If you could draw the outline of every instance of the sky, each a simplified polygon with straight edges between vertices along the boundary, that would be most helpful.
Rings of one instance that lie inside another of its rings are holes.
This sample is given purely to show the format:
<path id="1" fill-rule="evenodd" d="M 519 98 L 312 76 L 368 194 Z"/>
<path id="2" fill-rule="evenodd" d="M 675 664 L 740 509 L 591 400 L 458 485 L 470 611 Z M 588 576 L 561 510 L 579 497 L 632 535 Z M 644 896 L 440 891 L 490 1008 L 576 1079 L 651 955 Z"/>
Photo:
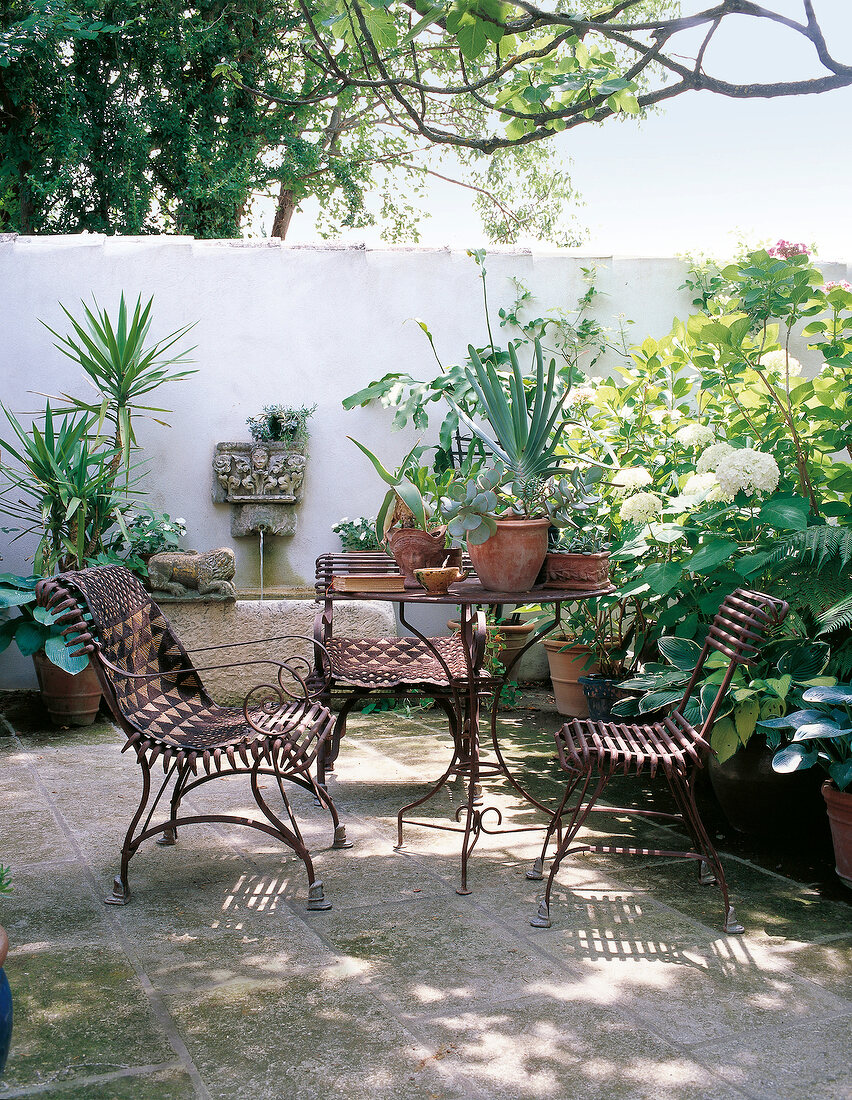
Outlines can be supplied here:
<path id="1" fill-rule="evenodd" d="M 577 214 L 589 238 L 577 251 L 584 254 L 664 256 L 701 253 L 722 258 L 734 254 L 741 239 L 753 247 L 782 238 L 816 246 L 819 259 L 852 261 L 852 87 L 818 95 L 739 101 L 705 92 L 685 93 L 639 124 L 631 121 L 582 126 L 554 138 L 559 155 L 566 160 L 583 202 Z M 759 81 L 811 76 L 815 72 L 807 43 L 798 44 L 788 31 L 761 24 L 759 39 L 752 28 L 755 21 L 737 17 L 708 53 L 706 69 L 728 79 Z M 421 225 L 421 243 L 428 246 L 477 247 L 487 243 L 466 191 L 432 180 L 427 201 L 432 216 Z M 852 0 L 815 0 L 818 16 L 841 61 L 852 63 Z M 317 241 L 309 206 L 293 220 L 287 242 Z M 802 0 L 767 0 L 768 7 L 801 20 Z M 360 229 L 343 238 L 381 247 L 378 230 Z M 685 12 L 707 7 L 684 2 Z"/>

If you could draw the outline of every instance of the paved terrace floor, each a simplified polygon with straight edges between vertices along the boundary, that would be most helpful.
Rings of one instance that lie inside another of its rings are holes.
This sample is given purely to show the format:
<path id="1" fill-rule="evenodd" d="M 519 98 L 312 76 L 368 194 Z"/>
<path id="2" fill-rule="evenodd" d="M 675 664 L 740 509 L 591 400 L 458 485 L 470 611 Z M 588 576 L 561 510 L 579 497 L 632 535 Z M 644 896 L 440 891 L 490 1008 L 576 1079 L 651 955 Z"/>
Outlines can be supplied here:
<path id="1" fill-rule="evenodd" d="M 565 862 L 548 931 L 530 927 L 538 886 L 524 877 L 536 845 L 522 834 L 482 838 L 471 863 L 472 895 L 457 895 L 457 835 L 412 827 L 405 855 L 393 852 L 395 808 L 415 796 L 446 761 L 447 737 L 438 714 L 356 716 L 332 788 L 356 847 L 332 852 L 327 817 L 305 796 L 294 801 L 333 910 L 309 914 L 302 865 L 250 830 L 212 826 L 186 828 L 173 849 L 147 844 L 131 863 L 132 902 L 124 909 L 103 906 L 136 796 L 138 771 L 110 722 L 75 731 L 47 731 L 32 696 L 6 706 L 10 724 L 0 739 L 0 858 L 12 866 L 15 891 L 0 906 L 12 947 L 6 967 L 16 1003 L 13 1047 L 0 1095 L 175 1100 L 188 1097 L 377 1100 L 496 1100 L 500 1098 L 651 1098 L 655 1100 L 850 1097 L 852 910 L 840 884 L 805 885 L 751 859 L 729 853 L 726 863 L 744 937 L 721 934 L 719 892 L 698 885 L 691 864 L 585 855 Z M 545 798 L 556 794 L 551 714 L 522 710 L 505 714 L 500 726 L 512 759 L 523 759 L 532 787 Z M 495 802 L 515 824 L 529 819 L 508 792 L 498 791 Z M 238 781 L 211 784 L 216 803 L 231 789 L 246 809 L 253 805 Z M 624 837 L 624 822 L 598 814 L 594 830 Z M 448 798 L 438 801 L 440 814 L 454 810 Z"/>

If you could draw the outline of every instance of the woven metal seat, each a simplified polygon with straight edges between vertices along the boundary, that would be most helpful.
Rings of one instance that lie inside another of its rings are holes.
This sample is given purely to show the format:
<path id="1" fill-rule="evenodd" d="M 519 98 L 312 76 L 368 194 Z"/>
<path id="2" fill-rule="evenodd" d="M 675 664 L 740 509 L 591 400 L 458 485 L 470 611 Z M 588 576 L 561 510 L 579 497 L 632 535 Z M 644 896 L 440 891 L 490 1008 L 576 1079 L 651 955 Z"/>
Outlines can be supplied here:
<path id="1" fill-rule="evenodd" d="M 724 930 L 729 933 L 742 933 L 730 902 L 723 866 L 702 821 L 694 797 L 695 774 L 710 753 L 709 736 L 737 666 L 754 663 L 766 630 L 781 623 L 789 610 L 786 602 L 758 592 L 739 589 L 725 599 L 714 619 L 698 661 L 680 702 L 667 716 L 642 723 L 569 719 L 554 733 L 560 766 L 570 775 L 568 785 L 547 832 L 542 853 L 526 877 L 541 881 L 549 841 L 564 828 L 548 877 L 545 894 L 531 923 L 538 927 L 551 927 L 550 900 L 555 876 L 564 857 L 572 852 L 591 851 L 632 855 L 677 857 L 699 861 L 699 882 L 719 885 L 724 905 Z M 684 826 L 694 846 L 688 852 L 574 842 L 592 810 L 660 819 Z M 651 810 L 596 805 L 614 774 L 639 775 L 646 771 L 650 775 L 663 774 L 679 812 L 671 815 Z M 707 657 L 715 650 L 730 659 L 724 676 L 700 730 L 691 725 L 682 712 L 702 674 Z M 579 788 L 575 805 L 569 810 L 568 805 Z"/>
<path id="2" fill-rule="evenodd" d="M 134 575 L 118 565 L 64 573 L 37 585 L 38 603 L 50 609 L 64 626 L 70 648 L 90 654 L 114 717 L 128 737 L 124 749 L 132 748 L 143 773 L 142 797 L 128 829 L 122 850 L 121 868 L 107 903 L 124 904 L 129 900 L 128 863 L 144 840 L 159 835 L 159 844 L 175 844 L 179 825 L 208 822 L 241 824 L 273 836 L 292 849 L 305 865 L 309 886 L 308 909 L 329 909 L 283 785 L 286 780 L 312 793 L 333 819 L 335 849 L 349 846 L 331 797 L 316 784 L 310 770 L 334 728 L 333 717 L 306 686 L 312 663 L 302 656 L 277 662 L 247 660 L 245 664 L 273 664 L 275 681 L 250 690 L 242 708 L 218 706 L 205 690 L 198 672 L 165 616 Z M 221 814 L 180 814 L 183 798 L 212 778 L 246 774 L 263 819 Z M 268 806 L 257 781 L 260 775 L 274 776 L 288 820 L 288 825 Z M 151 789 L 151 769 L 159 759 L 165 777 L 146 815 Z M 158 804 L 169 801 L 167 820 L 152 824 Z M 212 645 L 206 652 L 224 648 Z"/>
<path id="3" fill-rule="evenodd" d="M 326 770 L 331 770 L 337 757 L 349 714 L 354 707 L 372 697 L 387 699 L 428 698 L 446 713 L 458 756 L 464 760 L 468 752 L 465 723 L 459 719 L 468 675 L 468 659 L 460 636 L 425 638 L 389 636 L 368 639 L 339 636 L 334 633 L 334 601 L 327 597 L 334 577 L 366 575 L 397 577 L 401 575 L 397 563 L 384 552 L 356 553 L 325 553 L 316 560 L 316 596 L 323 606 L 316 619 L 317 665 L 320 680 L 324 682 L 323 702 L 330 703 L 335 696 L 338 709 L 334 732 L 319 760 L 318 779 L 323 784 Z M 473 668 L 478 672 L 485 657 L 484 618 L 475 631 Z"/>

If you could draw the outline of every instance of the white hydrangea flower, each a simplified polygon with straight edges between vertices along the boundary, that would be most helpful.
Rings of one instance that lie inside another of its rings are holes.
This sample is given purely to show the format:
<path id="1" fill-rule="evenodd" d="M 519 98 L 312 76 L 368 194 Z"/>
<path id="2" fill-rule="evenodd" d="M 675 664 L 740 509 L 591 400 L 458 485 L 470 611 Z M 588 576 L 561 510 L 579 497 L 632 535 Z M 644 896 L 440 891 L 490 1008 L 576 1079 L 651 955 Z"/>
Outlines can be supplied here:
<path id="1" fill-rule="evenodd" d="M 620 514 L 622 521 L 626 523 L 630 522 L 640 525 L 644 525 L 661 514 L 662 508 L 662 501 L 655 494 L 647 492 L 637 492 L 626 499 L 621 505 Z"/>
<path id="2" fill-rule="evenodd" d="M 801 374 L 802 368 L 801 362 L 791 356 L 787 357 L 786 353 L 782 350 L 776 350 L 763 354 L 759 361 L 761 368 L 770 373 L 774 373 L 783 377 L 787 373 L 788 362 L 790 376 L 797 376 Z"/>
<path id="3" fill-rule="evenodd" d="M 734 449 L 731 445 L 725 442 L 719 442 L 708 447 L 699 457 L 696 463 L 696 473 L 703 474 L 715 471 L 720 460 L 731 453 Z"/>
<path id="4" fill-rule="evenodd" d="M 713 442 L 715 436 L 713 430 L 707 425 L 693 423 L 682 426 L 674 435 L 678 443 L 687 448 L 698 447 L 706 447 Z"/>
<path id="5" fill-rule="evenodd" d="M 653 479 L 648 470 L 642 467 L 630 467 L 621 469 L 613 476 L 612 485 L 617 495 L 625 495 L 652 483 Z"/>
<path id="6" fill-rule="evenodd" d="M 771 493 L 777 487 L 780 476 L 780 470 L 773 456 L 764 452 L 750 448 L 743 448 L 734 451 L 720 460 L 715 471 L 723 500 L 732 500 L 738 491 L 742 491 L 751 495 L 757 493 Z"/>
<path id="7" fill-rule="evenodd" d="M 681 491 L 681 496 L 686 497 L 704 496 L 707 501 L 720 500 L 719 485 L 715 474 L 709 472 L 702 474 L 693 474 L 688 478 Z"/>

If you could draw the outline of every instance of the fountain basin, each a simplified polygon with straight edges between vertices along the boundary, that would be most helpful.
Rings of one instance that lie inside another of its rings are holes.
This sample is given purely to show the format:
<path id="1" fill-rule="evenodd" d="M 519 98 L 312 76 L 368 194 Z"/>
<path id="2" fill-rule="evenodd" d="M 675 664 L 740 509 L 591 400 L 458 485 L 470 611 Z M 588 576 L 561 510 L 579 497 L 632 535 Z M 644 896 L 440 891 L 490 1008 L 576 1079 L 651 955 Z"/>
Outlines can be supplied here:
<path id="1" fill-rule="evenodd" d="M 192 658 L 197 668 L 234 662 L 238 667 L 199 672 L 204 684 L 216 702 L 222 705 L 241 705 L 247 691 L 261 682 L 274 682 L 277 669 L 270 664 L 245 664 L 249 659 L 279 658 L 285 646 L 288 653 L 298 652 L 311 661 L 314 618 L 322 605 L 310 599 L 238 600 L 234 602 L 214 602 L 175 599 L 168 602 L 167 615 L 188 651 L 211 645 L 224 645 L 223 649 L 199 654 Z M 358 637 L 375 637 L 397 635 L 397 627 L 392 605 L 373 601 L 348 601 L 335 607 L 335 632 L 344 635 Z M 306 640 L 302 643 L 260 642 L 256 645 L 236 645 L 283 634 L 298 635 Z"/>

